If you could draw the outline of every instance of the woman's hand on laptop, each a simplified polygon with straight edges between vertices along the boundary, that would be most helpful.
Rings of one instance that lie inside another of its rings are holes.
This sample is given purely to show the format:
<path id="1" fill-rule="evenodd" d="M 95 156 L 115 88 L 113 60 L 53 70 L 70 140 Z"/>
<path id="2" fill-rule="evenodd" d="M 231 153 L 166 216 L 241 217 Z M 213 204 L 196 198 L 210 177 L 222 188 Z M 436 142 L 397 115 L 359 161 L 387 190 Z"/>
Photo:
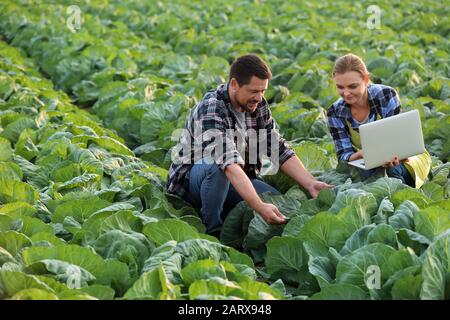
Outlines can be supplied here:
<path id="1" fill-rule="evenodd" d="M 350 162 L 351 161 L 357 160 L 363 158 L 363 151 L 361 150 L 356 151 L 358 152 L 353 153 L 350 157 L 348 161 Z"/>

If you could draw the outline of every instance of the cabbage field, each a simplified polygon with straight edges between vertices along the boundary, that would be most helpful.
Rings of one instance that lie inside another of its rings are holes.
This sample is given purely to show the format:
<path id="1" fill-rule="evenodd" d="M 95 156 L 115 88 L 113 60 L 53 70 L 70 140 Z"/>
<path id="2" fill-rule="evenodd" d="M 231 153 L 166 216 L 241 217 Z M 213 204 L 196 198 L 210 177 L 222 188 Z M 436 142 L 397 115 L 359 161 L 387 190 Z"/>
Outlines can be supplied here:
<path id="1" fill-rule="evenodd" d="M 0 5 L 0 299 L 88 300 L 135 299 L 287 299 L 291 300 L 350 299 L 450 299 L 450 61 L 449 57 L 450 17 L 448 2 L 435 0 L 414 1 L 408 0 L 372 1 L 199 0 L 103 0 L 89 1 L 55 0 L 1 0 Z M 283 195 L 263 194 L 264 201 L 273 202 L 290 221 L 285 225 L 270 226 L 243 201 L 228 214 L 219 239 L 206 234 L 197 208 L 164 191 L 172 150 L 191 110 L 207 91 L 227 81 L 230 63 L 241 54 L 256 53 L 269 62 L 273 75 L 266 97 L 282 133 L 311 173 L 320 179 L 337 187 L 321 191 L 316 199 L 281 173 L 261 177 L 281 191 Z M 373 82 L 392 86 L 399 92 L 404 111 L 416 109 L 420 112 L 426 147 L 433 159 L 431 172 L 421 189 L 412 189 L 398 180 L 379 175 L 363 181 L 358 171 L 338 163 L 327 125 L 326 110 L 338 97 L 331 75 L 335 59 L 351 51 L 365 59 Z"/>

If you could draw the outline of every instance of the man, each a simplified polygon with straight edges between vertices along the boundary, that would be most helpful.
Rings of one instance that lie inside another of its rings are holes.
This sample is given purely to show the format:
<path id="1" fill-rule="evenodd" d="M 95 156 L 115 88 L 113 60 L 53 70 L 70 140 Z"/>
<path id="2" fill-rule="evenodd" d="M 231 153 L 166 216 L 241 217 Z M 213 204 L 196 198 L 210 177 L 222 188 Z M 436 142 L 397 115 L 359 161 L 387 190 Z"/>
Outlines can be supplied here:
<path id="1" fill-rule="evenodd" d="M 173 154 L 167 185 L 168 192 L 177 194 L 193 205 L 201 207 L 201 217 L 208 234 L 217 235 L 227 213 L 238 203 L 244 199 L 268 224 L 286 224 L 285 218 L 275 205 L 263 202 L 258 194 L 265 192 L 279 193 L 276 189 L 257 178 L 261 165 L 261 155 L 266 154 L 274 164 L 308 191 L 315 198 L 321 189 L 332 186 L 317 180 L 307 171 L 300 160 L 290 148 L 275 128 L 276 125 L 264 96 L 272 76 L 268 65 L 256 55 L 245 55 L 235 60 L 231 66 L 228 83 L 220 85 L 216 90 L 208 92 L 197 106 L 192 109 L 185 129 L 176 148 L 178 151 Z"/>

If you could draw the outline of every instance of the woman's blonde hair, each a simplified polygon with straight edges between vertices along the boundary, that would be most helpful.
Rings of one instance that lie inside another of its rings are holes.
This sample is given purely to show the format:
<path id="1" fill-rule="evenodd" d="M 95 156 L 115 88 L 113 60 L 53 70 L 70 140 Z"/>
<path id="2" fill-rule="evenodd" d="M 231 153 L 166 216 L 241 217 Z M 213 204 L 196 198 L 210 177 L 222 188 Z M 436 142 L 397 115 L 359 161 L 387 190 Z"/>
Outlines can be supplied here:
<path id="1" fill-rule="evenodd" d="M 350 71 L 354 71 L 360 73 L 363 78 L 370 75 L 365 64 L 361 58 L 355 54 L 349 53 L 337 59 L 334 66 L 333 72 L 333 76 L 336 74 L 342 74 Z"/>

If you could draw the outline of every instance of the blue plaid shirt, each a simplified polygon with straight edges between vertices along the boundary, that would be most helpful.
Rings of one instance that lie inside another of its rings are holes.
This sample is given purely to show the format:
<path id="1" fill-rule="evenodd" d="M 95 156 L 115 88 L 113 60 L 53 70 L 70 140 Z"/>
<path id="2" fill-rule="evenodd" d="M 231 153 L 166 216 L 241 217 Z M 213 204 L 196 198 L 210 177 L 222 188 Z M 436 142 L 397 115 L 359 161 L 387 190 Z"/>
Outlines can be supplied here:
<path id="1" fill-rule="evenodd" d="M 327 111 L 329 129 L 335 144 L 335 149 L 338 159 L 342 161 L 347 161 L 352 154 L 356 152 L 352 145 L 349 128 L 346 120 L 348 120 L 354 130 L 358 131 L 359 123 L 352 118 L 350 107 L 344 100 L 343 98 L 339 98 Z M 368 99 L 370 107 L 369 117 L 367 122 L 371 122 L 376 120 L 376 116 L 379 115 L 383 118 L 389 117 L 401 113 L 401 105 L 399 97 L 395 89 L 384 85 L 374 84 L 368 84 Z"/>
<path id="2" fill-rule="evenodd" d="M 212 154 L 214 161 L 222 171 L 230 164 L 241 164 L 246 174 L 250 177 L 258 176 L 261 166 L 261 156 L 266 155 L 273 161 L 278 162 L 279 168 L 287 160 L 296 154 L 278 132 L 276 123 L 272 116 L 267 102 L 264 98 L 253 113 L 246 112 L 245 122 L 247 130 L 254 130 L 256 137 L 252 144 L 253 149 L 257 140 L 258 144 L 256 159 L 249 156 L 249 137 L 245 137 L 245 151 L 239 150 L 236 144 L 236 137 L 228 133 L 236 128 L 236 118 L 232 111 L 232 106 L 228 92 L 228 84 L 222 84 L 215 90 L 209 91 L 198 105 L 192 109 L 184 131 L 181 136 L 178 144 L 172 152 L 173 161 L 170 167 L 166 186 L 168 192 L 183 195 L 185 191 L 184 181 L 188 178 L 191 167 L 198 160 L 195 152 L 211 149 L 211 145 L 219 138 L 223 143 L 224 154 Z M 275 141 L 274 150 L 278 151 L 276 155 L 272 155 L 271 143 Z M 260 149 L 262 143 L 266 144 L 266 150 Z M 183 152 L 183 148 L 192 150 L 188 153 Z M 195 151 L 195 145 L 197 145 L 197 151 Z"/>

